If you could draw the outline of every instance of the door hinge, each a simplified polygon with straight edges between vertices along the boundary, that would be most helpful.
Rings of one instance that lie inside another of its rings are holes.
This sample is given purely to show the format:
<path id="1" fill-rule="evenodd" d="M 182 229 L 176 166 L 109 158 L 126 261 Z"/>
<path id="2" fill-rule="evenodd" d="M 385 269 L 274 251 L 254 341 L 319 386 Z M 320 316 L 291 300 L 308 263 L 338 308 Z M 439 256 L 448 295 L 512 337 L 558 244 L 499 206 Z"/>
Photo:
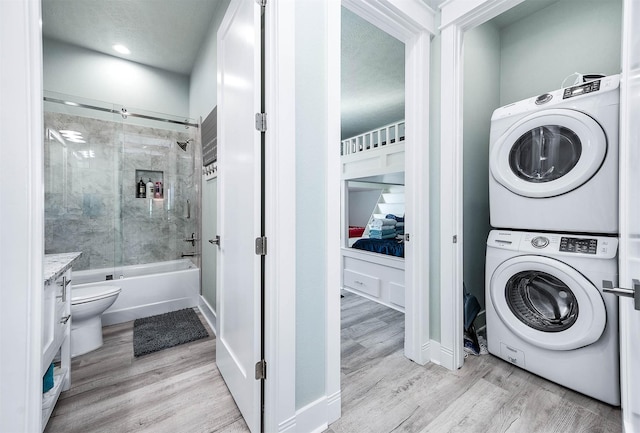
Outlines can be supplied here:
<path id="1" fill-rule="evenodd" d="M 255 251 L 257 255 L 267 255 L 267 240 L 266 236 L 264 236 L 256 238 L 255 243 Z"/>
<path id="2" fill-rule="evenodd" d="M 266 380 L 266 370 L 267 366 L 265 360 L 261 360 L 256 363 L 255 368 L 255 379 L 258 380 Z"/>
<path id="3" fill-rule="evenodd" d="M 267 122 L 266 113 L 256 113 L 255 118 L 255 125 L 256 129 L 260 132 L 265 132 L 267 129 Z"/>
<path id="4" fill-rule="evenodd" d="M 405 241 L 408 242 L 410 241 L 410 237 L 409 233 L 405 233 L 404 238 Z"/>
<path id="5" fill-rule="evenodd" d="M 457 243 L 457 235 L 454 235 L 452 239 L 452 241 L 454 244 Z"/>

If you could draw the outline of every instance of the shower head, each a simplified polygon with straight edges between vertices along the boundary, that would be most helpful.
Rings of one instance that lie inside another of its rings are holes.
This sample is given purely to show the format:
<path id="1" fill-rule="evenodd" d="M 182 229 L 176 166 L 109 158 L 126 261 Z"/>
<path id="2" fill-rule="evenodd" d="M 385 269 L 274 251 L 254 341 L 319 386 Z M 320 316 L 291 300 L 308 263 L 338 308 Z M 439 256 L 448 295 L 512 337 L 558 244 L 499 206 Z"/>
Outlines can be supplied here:
<path id="1" fill-rule="evenodd" d="M 186 151 L 187 146 L 189 142 L 193 141 L 192 139 L 188 139 L 184 141 L 178 141 L 176 142 L 180 148 L 184 151 Z"/>

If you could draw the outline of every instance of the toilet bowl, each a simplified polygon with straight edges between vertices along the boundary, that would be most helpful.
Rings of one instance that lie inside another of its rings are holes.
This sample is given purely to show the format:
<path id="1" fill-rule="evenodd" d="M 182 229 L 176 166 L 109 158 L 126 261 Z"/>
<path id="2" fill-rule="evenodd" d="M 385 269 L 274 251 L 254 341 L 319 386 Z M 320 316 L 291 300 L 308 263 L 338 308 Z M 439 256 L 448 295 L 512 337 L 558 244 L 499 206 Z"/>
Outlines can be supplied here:
<path id="1" fill-rule="evenodd" d="M 96 286 L 92 287 L 72 288 L 71 292 L 72 296 L 71 301 L 71 355 L 72 357 L 84 354 L 98 348 L 103 344 L 102 329 L 102 313 L 114 303 L 121 290 L 121 287 L 111 286 Z"/>

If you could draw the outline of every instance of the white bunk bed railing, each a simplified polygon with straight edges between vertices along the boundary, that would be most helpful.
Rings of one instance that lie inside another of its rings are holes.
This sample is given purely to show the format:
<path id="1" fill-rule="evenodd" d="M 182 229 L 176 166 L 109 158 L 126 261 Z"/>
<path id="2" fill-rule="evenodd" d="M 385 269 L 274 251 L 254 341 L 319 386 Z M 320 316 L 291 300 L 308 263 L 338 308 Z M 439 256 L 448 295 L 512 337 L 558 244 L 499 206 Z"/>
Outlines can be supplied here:
<path id="1" fill-rule="evenodd" d="M 341 154 L 342 156 L 375 150 L 381 147 L 392 145 L 405 140 L 405 122 L 403 120 L 398 122 L 389 124 L 384 126 L 341 141 Z"/>

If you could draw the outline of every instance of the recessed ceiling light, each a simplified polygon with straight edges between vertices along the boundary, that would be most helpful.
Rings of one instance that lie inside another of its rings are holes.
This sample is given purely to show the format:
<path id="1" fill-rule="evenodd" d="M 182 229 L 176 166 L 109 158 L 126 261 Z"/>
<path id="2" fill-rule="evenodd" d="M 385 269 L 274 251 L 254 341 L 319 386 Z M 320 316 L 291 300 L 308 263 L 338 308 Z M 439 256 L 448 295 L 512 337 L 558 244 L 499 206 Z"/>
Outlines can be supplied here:
<path id="1" fill-rule="evenodd" d="M 130 54 L 130 50 L 125 46 L 120 44 L 115 44 L 114 46 L 113 44 L 113 49 L 118 52 L 122 54 Z"/>

